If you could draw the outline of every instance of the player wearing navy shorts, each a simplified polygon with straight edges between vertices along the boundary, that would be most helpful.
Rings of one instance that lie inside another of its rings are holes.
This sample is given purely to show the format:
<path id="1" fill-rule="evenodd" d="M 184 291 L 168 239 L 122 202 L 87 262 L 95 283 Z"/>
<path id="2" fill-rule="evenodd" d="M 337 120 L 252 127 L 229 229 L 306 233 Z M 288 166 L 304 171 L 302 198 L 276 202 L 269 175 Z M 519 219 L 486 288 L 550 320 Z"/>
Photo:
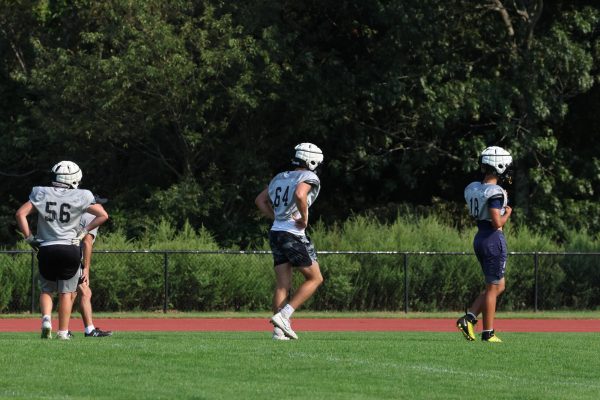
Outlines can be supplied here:
<path id="1" fill-rule="evenodd" d="M 482 152 L 480 159 L 480 164 L 484 177 L 482 182 L 477 181 L 471 183 L 465 188 L 464 195 L 470 213 L 477 221 L 478 231 L 473 239 L 474 250 L 483 271 L 486 288 L 475 300 L 464 316 L 457 320 L 457 327 L 468 341 L 475 340 L 474 326 L 477 322 L 477 317 L 481 312 L 483 316 L 483 329 L 481 335 L 482 340 L 488 342 L 502 342 L 495 334 L 493 326 L 495 315 L 497 298 L 505 289 L 505 273 L 507 258 L 507 247 L 505 238 L 502 230 L 512 213 L 512 209 L 508 204 L 508 196 L 506 191 L 499 185 L 500 181 L 510 181 L 510 167 L 512 163 L 512 158 L 507 150 L 493 145 Z"/>
<path id="2" fill-rule="evenodd" d="M 19 229 L 28 244 L 37 251 L 40 287 L 41 287 L 40 306 L 42 317 L 41 337 L 46 340 L 52 337 L 51 315 L 53 307 L 53 293 L 59 292 L 59 304 L 58 308 L 59 322 L 57 339 L 69 340 L 72 336 L 68 328 L 72 307 L 72 297 L 77 288 L 80 272 L 80 241 L 92 230 L 108 220 L 108 215 L 100 204 L 95 204 L 94 197 L 90 191 L 77 188 L 83 176 L 80 168 L 72 161 L 61 161 L 52 168 L 53 177 L 52 186 L 34 186 L 28 200 L 16 212 L 16 218 Z M 31 233 L 27 216 L 38 213 L 36 237 Z M 87 211 L 96 217 L 81 229 L 79 226 L 80 218 Z"/>
<path id="3" fill-rule="evenodd" d="M 274 325 L 273 339 L 278 340 L 298 339 L 291 326 L 290 318 L 295 310 L 311 297 L 323 281 L 314 246 L 305 232 L 308 222 L 308 210 L 318 196 L 320 189 L 320 181 L 314 170 L 323 162 L 323 153 L 316 145 L 309 143 L 301 143 L 295 147 L 295 155 L 292 161 L 293 170 L 285 171 L 277 174 L 255 200 L 256 205 L 263 214 L 274 221 L 269 234 L 269 240 L 273 255 L 276 284 L 273 300 L 273 315 L 269 321 Z M 305 280 L 287 303 L 288 292 L 291 288 L 293 268 L 303 273 Z"/>

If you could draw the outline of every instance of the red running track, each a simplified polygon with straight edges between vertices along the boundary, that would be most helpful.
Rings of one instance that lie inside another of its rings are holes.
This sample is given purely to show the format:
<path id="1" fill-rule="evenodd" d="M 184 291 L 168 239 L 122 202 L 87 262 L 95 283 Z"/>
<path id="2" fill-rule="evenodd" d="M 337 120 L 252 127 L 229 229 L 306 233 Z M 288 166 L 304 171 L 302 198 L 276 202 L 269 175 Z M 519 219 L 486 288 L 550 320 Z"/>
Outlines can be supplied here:
<path id="1" fill-rule="evenodd" d="M 266 318 L 170 318 L 106 319 L 98 318 L 94 322 L 103 329 L 117 331 L 269 331 L 271 326 Z M 296 331 L 411 331 L 434 332 L 456 332 L 455 319 L 424 319 L 346 318 L 324 319 L 299 318 L 293 320 L 293 326 Z M 495 330 L 507 332 L 600 332 L 600 319 L 555 320 L 547 319 L 496 319 Z M 0 319 L 0 332 L 31 332 L 40 330 L 40 320 L 36 318 L 18 319 Z M 70 326 L 72 330 L 77 331 L 83 326 L 81 320 L 72 319 Z M 54 325 L 59 322 L 55 318 Z"/>

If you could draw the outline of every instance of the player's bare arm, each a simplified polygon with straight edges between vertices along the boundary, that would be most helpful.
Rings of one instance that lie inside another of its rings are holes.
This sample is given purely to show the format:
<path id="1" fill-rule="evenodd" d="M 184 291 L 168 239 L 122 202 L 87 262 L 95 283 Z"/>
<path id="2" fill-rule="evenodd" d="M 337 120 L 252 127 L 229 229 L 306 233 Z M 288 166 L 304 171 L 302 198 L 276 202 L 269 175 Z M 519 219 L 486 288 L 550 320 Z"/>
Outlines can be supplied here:
<path id="1" fill-rule="evenodd" d="M 29 201 L 25 202 L 16 212 L 15 216 L 19 230 L 23 234 L 25 238 L 31 236 L 31 232 L 27 218 L 30 215 L 36 212 L 34 205 Z"/>
<path id="2" fill-rule="evenodd" d="M 94 204 L 90 206 L 85 210 L 96 217 L 86 226 L 83 228 L 88 232 L 98 227 L 108 220 L 109 216 L 101 204 Z"/>
<path id="3" fill-rule="evenodd" d="M 91 262 L 92 251 L 93 241 L 93 237 L 91 234 L 87 234 L 82 241 L 83 268 L 82 275 L 82 284 L 88 286 L 89 284 L 89 274 Z"/>
<path id="4" fill-rule="evenodd" d="M 491 220 L 492 226 L 496 229 L 501 229 L 505 224 L 508 220 L 512 212 L 512 208 L 509 206 L 505 206 L 505 211 L 504 215 L 501 215 L 500 209 L 491 208 L 489 209 Z"/>
<path id="5" fill-rule="evenodd" d="M 295 200 L 300 216 L 299 218 L 295 218 L 296 224 L 298 227 L 305 228 L 308 226 L 308 202 L 307 198 L 308 194 L 311 189 L 311 185 L 304 182 L 302 182 L 297 185 L 295 192 Z"/>
<path id="6" fill-rule="evenodd" d="M 263 215 L 270 219 L 274 220 L 275 218 L 274 212 L 268 192 L 268 188 L 266 188 L 255 198 L 255 203 L 258 208 Z"/>

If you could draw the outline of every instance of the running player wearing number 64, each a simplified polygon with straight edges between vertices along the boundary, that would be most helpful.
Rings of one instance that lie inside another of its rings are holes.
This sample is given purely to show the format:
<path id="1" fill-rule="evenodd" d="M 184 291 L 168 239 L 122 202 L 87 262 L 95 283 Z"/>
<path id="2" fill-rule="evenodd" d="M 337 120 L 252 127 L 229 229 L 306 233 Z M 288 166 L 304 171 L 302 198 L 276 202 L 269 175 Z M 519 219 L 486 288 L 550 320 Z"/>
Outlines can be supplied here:
<path id="1" fill-rule="evenodd" d="M 290 318 L 293 312 L 312 296 L 323 281 L 314 246 L 305 232 L 308 222 L 308 209 L 318 196 L 320 189 L 320 181 L 314 170 L 323 162 L 323 153 L 316 145 L 309 143 L 301 143 L 295 147 L 295 155 L 292 161 L 293 170 L 279 173 L 273 178 L 268 186 L 257 197 L 255 202 L 260 211 L 274 222 L 269 233 L 269 240 L 273 255 L 276 284 L 273 300 L 273 315 L 269 321 L 274 325 L 273 339 L 278 340 L 298 339 L 291 326 Z M 305 280 L 286 304 L 288 292 L 291 287 L 293 268 L 301 272 Z"/>
<path id="2" fill-rule="evenodd" d="M 481 182 L 477 181 L 470 184 L 465 188 L 464 194 L 470 214 L 477 220 L 478 231 L 473 239 L 474 250 L 483 271 L 486 288 L 475 300 L 464 316 L 457 320 L 457 327 L 468 341 L 475 340 L 474 328 L 480 311 L 483 315 L 483 328 L 481 336 L 482 341 L 491 342 L 502 342 L 495 334 L 493 326 L 496 308 L 497 298 L 505 289 L 505 273 L 507 257 L 507 246 L 503 231 L 503 227 L 508 220 L 512 213 L 512 209 L 508 204 L 508 194 L 498 183 L 505 181 L 510 183 L 510 169 L 512 162 L 512 158 L 508 151 L 500 147 L 493 146 L 485 149 L 480 156 L 480 166 L 485 178 Z"/>

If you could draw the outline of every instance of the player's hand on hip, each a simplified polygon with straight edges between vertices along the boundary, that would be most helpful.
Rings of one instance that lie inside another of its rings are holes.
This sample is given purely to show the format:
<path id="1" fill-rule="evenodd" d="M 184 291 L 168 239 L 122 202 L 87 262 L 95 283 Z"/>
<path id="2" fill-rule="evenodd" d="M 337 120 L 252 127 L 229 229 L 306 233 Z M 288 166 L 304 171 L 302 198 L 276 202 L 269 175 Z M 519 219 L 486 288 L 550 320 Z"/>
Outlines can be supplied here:
<path id="1" fill-rule="evenodd" d="M 309 222 L 301 217 L 299 218 L 294 218 L 296 227 L 301 229 L 305 229 L 307 227 L 308 223 Z"/>
<path id="2" fill-rule="evenodd" d="M 41 241 L 34 236 L 32 235 L 30 235 L 24 239 L 26 242 L 35 252 L 39 251 Z"/>
<path id="3" fill-rule="evenodd" d="M 84 237 L 89 233 L 86 229 L 82 228 L 83 229 L 78 229 L 76 233 L 76 237 L 70 241 L 73 243 L 71 244 L 75 246 L 80 246 L 80 244 Z"/>

